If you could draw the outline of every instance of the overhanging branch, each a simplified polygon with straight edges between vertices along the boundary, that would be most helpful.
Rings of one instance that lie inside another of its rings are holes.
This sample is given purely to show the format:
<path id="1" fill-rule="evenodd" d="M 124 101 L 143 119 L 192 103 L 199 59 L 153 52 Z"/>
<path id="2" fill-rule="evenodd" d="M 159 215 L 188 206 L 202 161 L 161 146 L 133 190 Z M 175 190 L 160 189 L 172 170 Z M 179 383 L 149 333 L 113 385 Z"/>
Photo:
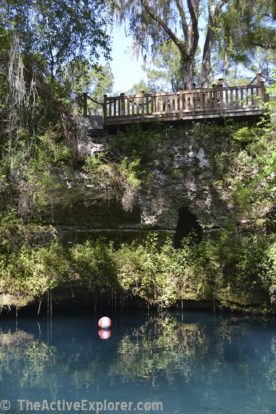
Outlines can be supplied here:
<path id="1" fill-rule="evenodd" d="M 188 36 L 188 26 L 186 18 L 184 6 L 182 0 L 176 0 L 176 4 L 180 15 L 182 27 L 183 33 L 186 40 L 187 40 Z"/>
<path id="2" fill-rule="evenodd" d="M 193 36 L 191 36 L 192 40 L 192 44 L 190 46 L 191 48 L 189 52 L 192 56 L 195 54 L 198 46 L 199 37 L 198 26 L 198 0 L 188 0 L 188 6 L 191 18 L 192 26 Z"/>
<path id="3" fill-rule="evenodd" d="M 175 35 L 175 34 L 164 21 L 164 20 L 159 17 L 149 5 L 147 1 L 145 0 L 141 0 L 141 3 L 148 14 L 154 21 L 160 25 L 165 32 L 176 45 L 180 51 L 183 55 L 186 55 L 186 50 L 185 43 Z"/>

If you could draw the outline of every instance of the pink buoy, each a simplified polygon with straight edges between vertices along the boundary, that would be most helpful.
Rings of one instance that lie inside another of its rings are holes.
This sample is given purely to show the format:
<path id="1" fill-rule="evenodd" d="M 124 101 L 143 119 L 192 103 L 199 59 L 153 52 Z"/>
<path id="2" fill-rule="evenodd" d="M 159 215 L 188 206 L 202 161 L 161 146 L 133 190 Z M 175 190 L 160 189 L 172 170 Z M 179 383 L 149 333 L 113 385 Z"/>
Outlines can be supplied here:
<path id="1" fill-rule="evenodd" d="M 99 329 L 98 332 L 99 337 L 103 340 L 106 340 L 110 338 L 111 336 L 111 330 L 109 329 Z"/>
<path id="2" fill-rule="evenodd" d="M 99 328 L 103 329 L 107 329 L 111 328 L 112 322 L 111 324 L 111 319 L 108 317 L 105 316 L 99 319 L 98 324 Z"/>

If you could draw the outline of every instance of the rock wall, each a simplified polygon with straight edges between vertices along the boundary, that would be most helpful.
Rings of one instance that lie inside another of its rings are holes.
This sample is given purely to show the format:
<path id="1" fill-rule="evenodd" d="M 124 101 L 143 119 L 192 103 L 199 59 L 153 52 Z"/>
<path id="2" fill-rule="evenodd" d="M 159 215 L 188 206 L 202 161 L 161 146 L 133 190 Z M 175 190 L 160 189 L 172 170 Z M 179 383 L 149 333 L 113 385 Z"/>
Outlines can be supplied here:
<path id="1" fill-rule="evenodd" d="M 156 149 L 149 177 L 138 189 L 122 188 L 116 191 L 104 184 L 95 184 L 89 180 L 85 173 L 76 170 L 73 177 L 64 177 L 62 189 L 54 192 L 51 196 L 51 203 L 41 212 L 44 222 L 53 223 L 60 228 L 85 231 L 114 230 L 150 230 L 175 232 L 179 218 L 179 209 L 184 207 L 197 218 L 199 224 L 205 232 L 211 231 L 221 226 L 226 217 L 234 211 L 234 207 L 231 192 L 223 187 L 219 192 L 217 182 L 221 177 L 216 168 L 216 157 L 227 150 L 231 145 L 226 138 L 219 136 L 212 139 L 203 139 L 193 135 L 189 128 L 180 127 L 165 139 L 160 142 Z M 105 135 L 101 133 L 95 136 L 82 136 L 78 141 L 80 163 L 88 156 L 95 156 L 102 151 L 108 151 L 111 143 L 116 146 L 117 135 Z M 26 196 L 23 190 L 19 195 L 19 203 L 22 215 L 30 220 L 34 212 L 34 206 L 26 205 Z"/>
<path id="2" fill-rule="evenodd" d="M 201 133 L 197 135 L 193 124 L 187 124 L 168 129 L 161 139 L 151 148 L 152 152 L 150 159 L 146 166 L 146 173 L 138 186 L 134 186 L 112 162 L 124 159 L 128 154 L 119 143 L 119 135 L 100 132 L 85 132 L 78 137 L 79 167 L 72 169 L 71 174 L 62 173 L 59 177 L 60 186 L 47 189 L 47 203 L 38 207 L 37 203 L 28 196 L 28 183 L 18 181 L 17 192 L 13 197 L 3 196 L 5 189 L 0 194 L 0 205 L 3 210 L 8 199 L 15 202 L 21 215 L 26 222 L 38 222 L 45 225 L 53 224 L 55 230 L 66 242 L 77 243 L 89 238 L 103 237 L 117 241 L 131 241 L 135 239 L 141 240 L 150 232 L 159 232 L 160 237 L 169 235 L 174 238 L 175 246 L 187 232 L 190 224 L 196 230 L 199 238 L 220 228 L 232 216 L 244 225 L 246 218 L 238 215 L 234 201 L 231 185 L 224 177 L 225 160 L 230 159 L 223 156 L 230 153 L 234 144 L 231 134 L 222 135 L 223 128 L 217 128 L 218 133 L 207 134 Z M 214 300 L 214 287 L 211 283 L 204 285 L 199 274 L 198 280 L 193 279 L 187 282 L 183 296 L 183 302 L 179 306 L 198 306 L 212 308 L 216 299 L 222 307 L 240 310 L 263 310 L 269 300 L 267 293 L 258 285 L 252 284 L 252 289 L 247 292 L 240 290 L 241 284 L 233 287 L 231 270 L 222 281 Z M 83 168 L 87 156 L 96 159 L 103 152 L 106 159 L 100 174 L 94 172 L 90 173 Z M 14 298 L 8 298 L 8 303 L 15 303 Z M 83 301 L 81 287 L 79 301 Z M 147 130 L 140 130 L 141 134 L 147 134 Z"/>

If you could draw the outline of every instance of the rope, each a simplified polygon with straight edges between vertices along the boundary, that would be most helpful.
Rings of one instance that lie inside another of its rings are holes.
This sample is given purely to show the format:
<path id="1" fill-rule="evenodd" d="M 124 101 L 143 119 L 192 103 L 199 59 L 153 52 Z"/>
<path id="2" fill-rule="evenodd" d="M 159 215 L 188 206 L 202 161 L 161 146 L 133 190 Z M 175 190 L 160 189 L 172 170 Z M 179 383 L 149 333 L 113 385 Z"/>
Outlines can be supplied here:
<path id="1" fill-rule="evenodd" d="M 99 105 L 103 105 L 101 106 L 105 105 L 103 103 L 96 100 L 91 97 L 87 94 L 84 95 L 93 102 Z"/>
<path id="2" fill-rule="evenodd" d="M 248 84 L 247 86 L 252 85 L 250 84 L 254 84 L 252 83 L 257 79 L 257 75 L 256 75 L 253 80 L 249 83 Z"/>

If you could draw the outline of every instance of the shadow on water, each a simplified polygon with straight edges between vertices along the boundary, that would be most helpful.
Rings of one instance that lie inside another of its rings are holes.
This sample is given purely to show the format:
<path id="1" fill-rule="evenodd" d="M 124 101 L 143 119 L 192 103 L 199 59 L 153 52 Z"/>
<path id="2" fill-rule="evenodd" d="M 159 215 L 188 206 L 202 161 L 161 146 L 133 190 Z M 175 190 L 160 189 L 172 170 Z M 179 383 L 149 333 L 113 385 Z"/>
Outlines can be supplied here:
<path id="1" fill-rule="evenodd" d="M 97 318 L 82 316 L 55 316 L 50 324 L 47 318 L 36 321 L 27 318 L 18 321 L 17 327 L 9 320 L 2 321 L 0 331 L 0 397 L 13 401 L 15 408 L 17 399 L 48 400 L 65 399 L 72 401 L 84 399 L 97 400 L 105 399 L 117 401 L 163 401 L 165 413 L 171 414 L 232 413 L 254 414 L 275 412 L 276 404 L 276 328 L 275 321 L 221 316 L 199 313 L 152 315 L 130 313 L 118 315 L 113 321 L 112 335 L 107 341 L 101 340 L 98 335 Z"/>

